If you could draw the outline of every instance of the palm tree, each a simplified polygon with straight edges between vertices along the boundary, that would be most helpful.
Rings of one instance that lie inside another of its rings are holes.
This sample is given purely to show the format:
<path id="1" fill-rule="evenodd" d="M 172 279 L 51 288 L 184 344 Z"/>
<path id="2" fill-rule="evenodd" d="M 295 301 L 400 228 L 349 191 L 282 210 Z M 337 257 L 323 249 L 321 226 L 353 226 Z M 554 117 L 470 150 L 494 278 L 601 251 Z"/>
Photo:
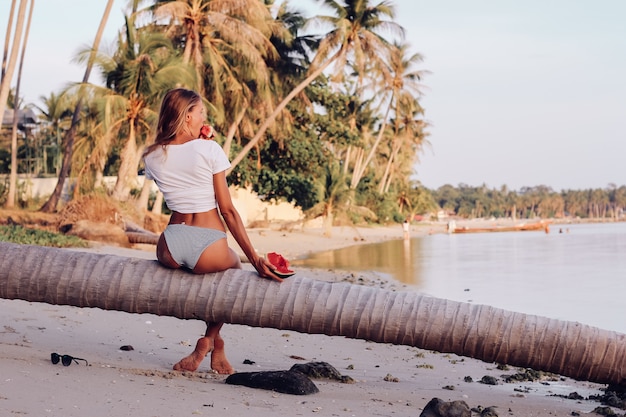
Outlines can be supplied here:
<path id="1" fill-rule="evenodd" d="M 319 202 L 306 212 L 307 217 L 316 218 L 314 217 L 322 216 L 324 220 L 324 236 L 331 237 L 332 233 L 332 228 L 336 213 L 340 213 L 344 217 L 340 220 L 347 222 L 347 217 L 351 214 L 355 214 L 365 218 L 375 220 L 376 216 L 372 211 L 365 207 L 351 204 L 354 191 L 348 187 L 346 176 L 337 160 L 326 166 L 326 170 L 325 175 L 316 179 L 316 183 L 318 198 Z"/>
<path id="2" fill-rule="evenodd" d="M 335 62 L 337 70 L 333 73 L 343 73 L 349 56 L 353 58 L 355 68 L 361 72 L 366 66 L 380 61 L 380 57 L 384 55 L 390 44 L 377 32 L 384 30 L 393 33 L 402 34 L 402 28 L 392 21 L 384 20 L 384 17 L 394 18 L 394 11 L 389 1 L 384 1 L 372 7 L 367 0 L 346 0 L 344 6 L 333 0 L 324 0 L 323 3 L 335 11 L 335 16 L 317 16 L 310 20 L 311 24 L 320 23 L 330 24 L 333 28 L 321 41 L 315 57 L 312 62 L 307 77 L 290 92 L 275 108 L 259 127 L 256 133 L 231 162 L 231 171 L 238 164 L 257 143 L 290 101 L 299 94 L 321 74 Z"/>
<path id="3" fill-rule="evenodd" d="M 11 33 L 12 26 L 15 8 L 16 0 L 12 0 L 11 7 L 9 14 L 9 18 L 6 30 L 4 47 L 3 52 L 3 56 L 2 65 L 0 73 L 0 82 L 4 78 L 8 61 Z"/>
<path id="4" fill-rule="evenodd" d="M 130 313 L 146 313 L 212 322 L 222 322 L 297 331 L 312 334 L 338 335 L 382 343 L 391 343 L 456 354 L 485 361 L 541 370 L 596 383 L 623 384 L 626 380 L 626 335 L 582 324 L 511 312 L 484 305 L 477 305 L 434 298 L 414 292 L 398 292 L 345 283 L 331 283 L 295 276 L 283 283 L 260 279 L 255 273 L 243 270 L 231 270 L 199 276 L 182 271 L 163 268 L 153 261 L 43 247 L 0 242 L 0 298 L 123 311 Z"/>
<path id="5" fill-rule="evenodd" d="M 67 95 L 58 95 L 54 93 L 50 93 L 47 97 L 42 95 L 38 98 L 43 104 L 43 106 L 34 105 L 41 112 L 40 119 L 46 122 L 45 130 L 48 132 L 48 135 L 53 137 L 57 148 L 57 155 L 54 163 L 56 174 L 59 175 L 60 163 L 59 159 L 61 143 L 61 134 L 69 129 L 71 125 L 71 120 L 74 106 L 70 104 Z"/>
<path id="6" fill-rule="evenodd" d="M 319 202 L 308 211 L 307 215 L 312 217 L 323 216 L 324 220 L 324 236 L 330 237 L 332 233 L 334 214 L 338 207 L 344 206 L 350 193 L 349 187 L 347 187 L 345 174 L 341 171 L 338 162 L 327 165 L 325 175 L 317 179 L 316 185 L 319 198 Z"/>
<path id="7" fill-rule="evenodd" d="M 84 108 L 81 118 L 80 130 L 76 133 L 76 140 L 74 145 L 73 160 L 72 165 L 80 167 L 74 175 L 76 179 L 75 184 L 73 198 L 77 198 L 81 192 L 86 191 L 90 193 L 97 189 L 104 189 L 104 171 L 107 160 L 111 151 L 111 145 L 113 138 L 118 132 L 115 130 L 105 130 L 105 124 L 102 119 L 102 112 L 98 105 L 98 100 L 91 100 Z"/>
<path id="8" fill-rule="evenodd" d="M 17 76 L 17 80 L 14 100 L 14 108 L 12 130 L 11 157 L 11 167 L 9 187 L 9 194 L 7 200 L 6 207 L 13 208 L 15 204 L 15 196 L 17 188 L 17 137 L 19 105 L 19 94 L 24 58 L 26 51 L 26 49 L 34 5 L 34 0 L 31 0 L 26 28 L 24 34 L 24 40 L 22 44 L 22 48 Z"/>
<path id="9" fill-rule="evenodd" d="M 3 117 L 5 111 L 10 89 L 10 85 L 17 61 L 18 52 L 22 37 L 26 10 L 28 0 L 21 0 L 19 5 L 15 29 L 10 53 L 8 59 L 5 59 L 7 54 L 7 41 L 5 41 L 5 46 L 2 70 L 2 78 L 0 81 L 0 117 Z M 7 39 L 9 38 L 12 22 L 15 3 L 13 1 L 11 9 L 11 14 L 9 17 L 9 24 L 7 28 Z"/>
<path id="10" fill-rule="evenodd" d="M 257 0 L 158 0 L 155 5 L 149 8 L 157 18 L 169 17 L 168 36 L 183 44 L 183 62 L 191 64 L 195 70 L 201 95 L 206 98 L 213 108 L 210 114 L 215 124 L 224 126 L 228 134 L 226 152 L 239 124 L 253 100 L 261 100 L 268 104 L 270 96 L 269 82 L 270 72 L 268 64 L 277 59 L 278 55 L 270 40 L 271 36 L 286 36 L 282 26 L 273 21 L 267 7 Z"/>
<path id="11" fill-rule="evenodd" d="M 416 118 L 423 112 L 417 98 L 421 96 L 421 87 L 419 83 L 424 75 L 424 71 L 413 70 L 413 66 L 423 60 L 421 54 L 415 54 L 408 56 L 408 44 L 395 44 L 391 50 L 389 62 L 391 78 L 389 85 L 392 94 L 388 104 L 394 111 L 395 115 L 392 130 L 392 140 L 391 147 L 384 173 L 380 181 L 378 190 L 381 195 L 388 189 L 391 181 L 391 173 L 392 165 L 396 159 L 401 149 L 420 150 L 424 136 L 423 132 L 424 122 Z M 411 160 L 408 165 L 412 165 L 415 161 Z M 413 156 L 417 152 L 411 152 Z"/>
<path id="12" fill-rule="evenodd" d="M 381 195 L 388 192 L 394 177 L 404 182 L 410 175 L 416 162 L 418 161 L 418 154 L 424 145 L 430 143 L 425 139 L 426 135 L 424 132 L 425 122 L 421 119 L 423 111 L 417 100 L 409 95 L 404 95 L 404 100 L 399 100 L 397 104 L 401 106 L 401 110 L 396 112 L 396 117 L 392 122 L 393 126 L 390 152 L 385 157 L 386 161 L 382 161 L 380 165 L 385 164 L 383 175 L 379 183 L 378 191 Z"/>
<path id="13" fill-rule="evenodd" d="M 49 198 L 40 210 L 44 212 L 54 212 L 60 199 L 66 179 L 69 175 L 71 170 L 71 164 L 73 153 L 74 138 L 79 121 L 79 117 L 82 107 L 82 95 L 79 95 L 74 111 L 70 128 L 65 134 L 63 146 L 63 157 L 58 180 L 54 190 Z M 95 37 L 86 67 L 82 82 L 84 85 L 88 82 L 96 55 L 114 0 L 108 0 L 106 7 L 101 19 L 100 24 Z"/>
<path id="14" fill-rule="evenodd" d="M 316 48 L 317 40 L 314 36 L 299 35 L 306 23 L 304 16 L 299 12 L 290 8 L 289 2 L 282 2 L 276 12 L 273 26 L 284 29 L 269 37 L 271 42 L 279 58 L 267 63 L 270 70 L 268 88 L 260 88 L 251 89 L 250 86 L 257 86 L 258 82 L 244 72 L 240 73 L 239 69 L 242 65 L 234 65 L 233 70 L 241 81 L 239 85 L 229 87 L 232 94 L 225 95 L 225 107 L 227 114 L 235 115 L 232 122 L 226 132 L 223 148 L 229 158 L 235 135 L 239 140 L 237 145 L 241 146 L 241 138 L 252 137 L 259 123 L 267 118 L 274 108 L 276 99 L 282 97 L 299 83 L 310 64 L 309 59 L 310 52 Z M 283 138 L 290 137 L 293 123 L 291 111 L 284 111 L 275 116 L 278 122 L 271 126 L 271 134 L 274 139 L 280 142 Z M 299 97 L 305 105 L 309 105 L 308 99 L 303 92 Z M 260 166 L 260 151 L 257 155 Z M 254 148 L 259 149 L 258 141 Z"/>
<path id="15" fill-rule="evenodd" d="M 189 66 L 176 57 L 170 40 L 162 34 L 150 31 L 145 28 L 138 30 L 134 27 L 134 15 L 126 18 L 126 39 L 120 38 L 118 49 L 113 57 L 98 56 L 98 63 L 106 77 L 106 86 L 109 90 L 97 89 L 102 101 L 106 129 L 116 129 L 123 126 L 127 134 L 123 136 L 119 157 L 120 163 L 116 182 L 112 194 L 118 200 L 127 200 L 130 195 L 130 190 L 137 177 L 137 169 L 140 161 L 142 149 L 151 133 L 153 122 L 156 118 L 158 104 L 165 91 L 176 86 L 185 86 L 191 89 L 195 84 L 195 77 Z"/>

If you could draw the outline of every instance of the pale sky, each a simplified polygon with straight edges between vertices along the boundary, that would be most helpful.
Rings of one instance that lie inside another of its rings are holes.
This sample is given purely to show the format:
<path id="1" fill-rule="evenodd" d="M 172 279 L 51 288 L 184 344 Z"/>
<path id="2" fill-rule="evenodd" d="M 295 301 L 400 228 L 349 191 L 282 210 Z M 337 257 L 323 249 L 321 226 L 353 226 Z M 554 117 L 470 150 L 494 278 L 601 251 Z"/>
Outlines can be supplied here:
<path id="1" fill-rule="evenodd" d="M 444 184 L 498 187 L 505 185 L 514 190 L 527 186 L 547 185 L 557 191 L 564 189 L 606 188 L 610 183 L 626 185 L 626 2 L 622 0 L 395 0 L 397 20 L 406 30 L 406 39 L 413 51 L 424 55 L 424 61 L 419 68 L 430 72 L 424 79 L 424 96 L 421 101 L 429 127 L 431 146 L 425 149 L 414 177 L 430 189 Z M 105 0 L 38 0 L 35 7 L 21 90 L 26 102 L 40 104 L 39 96 L 59 91 L 68 83 L 82 80 L 84 69 L 71 61 L 77 52 L 91 45 L 106 4 Z M 103 45 L 113 45 L 117 31 L 123 26 L 124 0 L 115 0 Z M 5 35 L 10 2 L 0 2 L 0 34 Z M 291 5 L 316 4 L 313 0 L 291 0 Z M 91 82 L 97 81 L 99 74 L 93 72 Z"/>

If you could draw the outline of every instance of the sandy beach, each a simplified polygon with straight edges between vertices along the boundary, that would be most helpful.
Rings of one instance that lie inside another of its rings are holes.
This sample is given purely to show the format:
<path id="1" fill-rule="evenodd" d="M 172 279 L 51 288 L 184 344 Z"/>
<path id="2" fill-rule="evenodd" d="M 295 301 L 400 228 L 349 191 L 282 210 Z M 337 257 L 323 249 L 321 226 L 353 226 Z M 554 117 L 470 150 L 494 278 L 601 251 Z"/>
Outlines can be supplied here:
<path id="1" fill-rule="evenodd" d="M 181 373 L 171 370 L 174 364 L 192 351 L 196 340 L 205 331 L 204 322 L 151 315 L 34 303 L 18 300 L 0 300 L 3 327 L 0 331 L 0 416 L 42 416 L 75 417 L 122 416 L 151 417 L 211 415 L 255 415 L 259 417 L 306 415 L 337 416 L 418 416 L 433 397 L 448 401 L 462 400 L 477 411 L 491 406 L 498 416 L 566 416 L 590 414 L 601 404 L 588 396 L 602 396 L 605 386 L 557 376 L 543 381 L 506 383 L 503 376 L 517 374 L 520 369 L 500 367 L 496 364 L 404 346 L 397 346 L 344 338 L 227 324 L 222 331 L 230 362 L 238 372 L 287 370 L 296 363 L 324 361 L 355 380 L 351 385 L 332 380 L 313 379 L 320 393 L 300 396 L 225 384 L 226 377 L 210 372 L 208 357 L 198 371 Z M 336 227 L 331 238 L 324 237 L 319 229 L 292 230 L 250 229 L 250 237 L 258 253 L 279 252 L 290 260 L 314 252 L 353 245 L 402 238 L 402 226 L 361 228 Z M 310 278 L 331 281 L 359 281 L 400 291 L 409 290 L 396 282 L 380 282 L 380 277 L 374 273 L 302 269 L 296 272 Z M 97 244 L 88 251 L 155 260 L 153 246 L 145 245 L 130 249 Z M 52 352 L 86 359 L 66 367 L 49 361 Z M 444 232 L 444 225 L 412 226 L 412 235 Z M 480 382 L 486 376 L 497 378 L 497 386 Z M 133 350 L 119 349 L 131 345 Z"/>

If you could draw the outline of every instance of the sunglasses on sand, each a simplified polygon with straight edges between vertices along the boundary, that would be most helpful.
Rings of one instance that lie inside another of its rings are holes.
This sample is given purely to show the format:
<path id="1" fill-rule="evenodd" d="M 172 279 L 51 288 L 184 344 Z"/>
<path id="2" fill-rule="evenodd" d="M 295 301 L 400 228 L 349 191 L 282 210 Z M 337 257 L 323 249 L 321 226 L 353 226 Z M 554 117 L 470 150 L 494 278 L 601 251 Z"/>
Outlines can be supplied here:
<path id="1" fill-rule="evenodd" d="M 60 355 L 57 353 L 51 353 L 51 362 L 54 364 L 58 364 L 60 360 L 63 366 L 70 366 L 73 360 L 76 364 L 79 364 L 79 360 L 85 362 L 86 366 L 89 366 L 87 360 L 80 358 L 73 357 L 69 355 Z"/>

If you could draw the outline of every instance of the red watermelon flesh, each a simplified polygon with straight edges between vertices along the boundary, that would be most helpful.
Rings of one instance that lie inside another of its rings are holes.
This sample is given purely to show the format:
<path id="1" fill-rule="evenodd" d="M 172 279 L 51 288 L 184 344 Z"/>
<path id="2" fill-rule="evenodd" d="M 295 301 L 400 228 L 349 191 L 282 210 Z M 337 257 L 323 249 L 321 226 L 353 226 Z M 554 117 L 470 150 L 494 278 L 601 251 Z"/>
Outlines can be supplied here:
<path id="1" fill-rule="evenodd" d="M 282 274 L 292 274 L 295 272 L 289 268 L 289 263 L 283 256 L 279 254 L 274 252 L 267 253 L 267 260 L 276 268 L 275 272 Z"/>

